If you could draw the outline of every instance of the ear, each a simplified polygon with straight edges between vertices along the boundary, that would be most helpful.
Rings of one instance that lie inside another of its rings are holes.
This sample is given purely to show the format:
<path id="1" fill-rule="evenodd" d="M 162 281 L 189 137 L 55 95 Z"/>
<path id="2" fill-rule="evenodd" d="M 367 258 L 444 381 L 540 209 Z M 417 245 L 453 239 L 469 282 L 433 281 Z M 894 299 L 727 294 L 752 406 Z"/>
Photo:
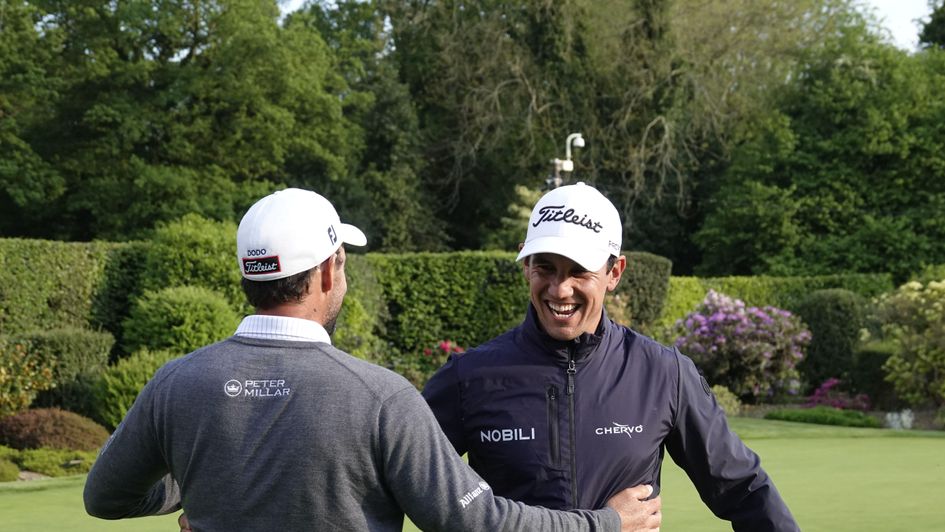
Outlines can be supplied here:
<path id="1" fill-rule="evenodd" d="M 627 264 L 626 257 L 621 255 L 619 256 L 612 269 L 608 273 L 608 281 L 607 290 L 611 291 L 615 290 L 621 280 L 622 274 L 625 270 Z"/>
<path id="2" fill-rule="evenodd" d="M 334 276 L 335 264 L 334 259 L 335 255 L 331 254 L 324 262 L 319 265 L 319 279 L 322 293 L 329 293 L 333 287 L 334 281 Z"/>

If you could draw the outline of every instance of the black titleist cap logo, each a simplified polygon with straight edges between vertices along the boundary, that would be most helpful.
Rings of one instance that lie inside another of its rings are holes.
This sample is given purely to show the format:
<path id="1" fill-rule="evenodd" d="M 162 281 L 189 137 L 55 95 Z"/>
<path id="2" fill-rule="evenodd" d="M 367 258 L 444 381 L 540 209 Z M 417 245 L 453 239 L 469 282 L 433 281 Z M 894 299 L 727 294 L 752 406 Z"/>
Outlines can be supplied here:
<path id="1" fill-rule="evenodd" d="M 601 223 L 595 221 L 587 215 L 580 215 L 575 213 L 575 209 L 571 208 L 567 208 L 563 205 L 545 206 L 539 209 L 540 218 L 531 225 L 536 227 L 545 222 L 562 222 L 574 224 L 591 230 L 596 233 L 600 233 L 603 227 Z"/>
<path id="2" fill-rule="evenodd" d="M 269 256 L 271 257 L 251 258 L 243 258 L 242 261 L 245 275 L 260 275 L 279 272 L 282 270 L 278 256 Z"/>

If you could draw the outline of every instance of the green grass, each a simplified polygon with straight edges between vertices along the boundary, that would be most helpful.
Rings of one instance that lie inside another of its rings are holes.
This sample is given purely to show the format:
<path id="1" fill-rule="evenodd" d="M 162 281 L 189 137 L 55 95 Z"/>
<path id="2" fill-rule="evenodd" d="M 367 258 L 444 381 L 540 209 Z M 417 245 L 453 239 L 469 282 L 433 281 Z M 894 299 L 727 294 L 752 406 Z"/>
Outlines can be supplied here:
<path id="1" fill-rule="evenodd" d="M 104 531 L 155 532 L 175 532 L 179 530 L 175 515 L 116 521 L 107 521 L 91 517 L 85 513 L 82 498 L 82 493 L 86 475 L 80 475 L 61 478 L 23 482 L 0 483 L 0 529 L 26 532 L 55 531 L 93 532 Z"/>
<path id="2" fill-rule="evenodd" d="M 762 462 L 805 531 L 892 531 L 945 530 L 945 432 L 900 431 L 837 427 L 755 419 L 735 418 L 731 425 L 762 458 Z M 84 475 L 53 480 L 0 484 L 0 521 L 4 530 L 31 531 L 67 530 L 79 532 L 108 530 L 138 532 L 172 532 L 177 530 L 176 515 L 114 522 L 95 519 L 85 515 L 81 498 Z M 701 502 L 685 474 L 668 459 L 663 468 L 663 530 L 674 532 L 731 531 L 729 524 L 716 519 Z M 416 531 L 409 522 L 403 530 Z"/>

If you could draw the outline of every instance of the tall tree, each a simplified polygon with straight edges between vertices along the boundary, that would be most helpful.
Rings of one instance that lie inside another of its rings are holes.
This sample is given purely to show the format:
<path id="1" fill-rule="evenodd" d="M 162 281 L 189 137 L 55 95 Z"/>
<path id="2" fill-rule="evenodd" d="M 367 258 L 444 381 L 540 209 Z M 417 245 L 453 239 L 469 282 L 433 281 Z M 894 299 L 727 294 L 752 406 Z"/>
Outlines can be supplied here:
<path id="1" fill-rule="evenodd" d="M 725 177 L 727 198 L 720 199 L 698 237 L 706 256 L 705 273 L 743 273 L 739 271 L 807 274 L 846 271 L 891 271 L 900 281 L 924 264 L 945 262 L 945 137 L 942 125 L 945 102 L 944 54 L 937 51 L 911 56 L 883 42 L 869 28 L 866 21 L 854 21 L 838 35 L 826 38 L 822 47 L 812 49 L 794 83 L 783 90 L 771 117 L 736 150 L 734 163 Z M 738 185 L 750 180 L 769 192 L 767 216 L 777 216 L 781 225 L 733 224 L 739 212 L 733 205 L 759 205 L 756 195 L 746 194 Z M 769 242 L 746 255 L 736 255 L 731 243 L 736 242 Z M 779 228 L 788 228 L 793 240 L 779 238 Z"/>
<path id="2" fill-rule="evenodd" d="M 606 190 L 624 213 L 627 245 L 671 256 L 681 271 L 691 270 L 695 257 L 688 236 L 701 220 L 701 200 L 719 184 L 704 184 L 727 159 L 736 126 L 767 106 L 763 95 L 786 82 L 802 48 L 818 41 L 850 3 L 842 0 L 755 0 L 678 2 L 657 0 L 591 2 L 586 0 L 493 2 L 436 1 L 386 2 L 394 29 L 396 57 L 418 107 L 430 164 L 425 178 L 437 185 L 446 217 L 481 220 L 481 225 L 455 224 L 450 231 L 460 246 L 477 247 L 498 225 L 518 183 L 533 187 L 544 179 L 550 158 L 561 155 L 563 140 L 569 132 L 582 131 L 588 146 L 577 155 L 574 178 L 587 180 Z"/>
<path id="3" fill-rule="evenodd" d="M 306 184 L 315 175 L 344 173 L 347 147 L 339 100 L 332 91 L 330 52 L 316 32 L 281 30 L 275 2 L 158 0 L 105 3 L 92 0 L 61 2 L 51 0 L 32 3 L 39 11 L 37 38 L 55 54 L 46 72 L 58 72 L 62 79 L 49 116 L 23 130 L 21 138 L 59 178 L 61 192 L 52 202 L 24 202 L 9 214 L 9 220 L 30 219 L 41 235 L 64 238 L 125 238 L 149 229 L 155 222 L 194 212 L 216 218 L 233 218 L 255 197 L 276 184 Z"/>
<path id="4" fill-rule="evenodd" d="M 925 22 L 919 36 L 919 44 L 924 48 L 932 48 L 945 49 L 945 1 L 941 0 L 929 0 L 930 14 L 929 20 Z"/>
<path id="5" fill-rule="evenodd" d="M 407 88 L 399 79 L 397 67 L 390 53 L 392 47 L 388 24 L 374 1 L 346 0 L 327 2 L 313 2 L 305 10 L 290 16 L 287 27 L 303 26 L 319 33 L 332 51 L 334 70 L 344 82 L 339 94 L 352 148 L 344 175 L 325 180 L 319 186 L 344 205 L 349 217 L 359 223 L 370 235 L 369 249 L 389 251 L 444 250 L 447 238 L 441 221 L 436 218 L 431 195 L 421 181 L 420 174 L 424 166 L 420 147 L 421 143 L 418 119 Z"/>

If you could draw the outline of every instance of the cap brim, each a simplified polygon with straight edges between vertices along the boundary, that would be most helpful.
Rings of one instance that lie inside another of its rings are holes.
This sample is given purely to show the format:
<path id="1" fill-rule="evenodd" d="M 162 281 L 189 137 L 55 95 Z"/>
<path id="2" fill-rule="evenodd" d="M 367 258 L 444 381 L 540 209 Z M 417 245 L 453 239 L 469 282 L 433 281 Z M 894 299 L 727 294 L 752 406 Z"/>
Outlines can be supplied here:
<path id="1" fill-rule="evenodd" d="M 344 243 L 356 246 L 365 246 L 367 242 L 365 234 L 357 227 L 349 224 L 340 223 L 339 236 Z"/>
<path id="2" fill-rule="evenodd" d="M 609 251 L 586 245 L 572 238 L 566 238 L 557 236 L 538 237 L 526 242 L 516 259 L 521 260 L 528 256 L 540 253 L 551 253 L 564 256 L 574 261 L 589 271 L 596 271 L 603 267 L 611 254 Z"/>

